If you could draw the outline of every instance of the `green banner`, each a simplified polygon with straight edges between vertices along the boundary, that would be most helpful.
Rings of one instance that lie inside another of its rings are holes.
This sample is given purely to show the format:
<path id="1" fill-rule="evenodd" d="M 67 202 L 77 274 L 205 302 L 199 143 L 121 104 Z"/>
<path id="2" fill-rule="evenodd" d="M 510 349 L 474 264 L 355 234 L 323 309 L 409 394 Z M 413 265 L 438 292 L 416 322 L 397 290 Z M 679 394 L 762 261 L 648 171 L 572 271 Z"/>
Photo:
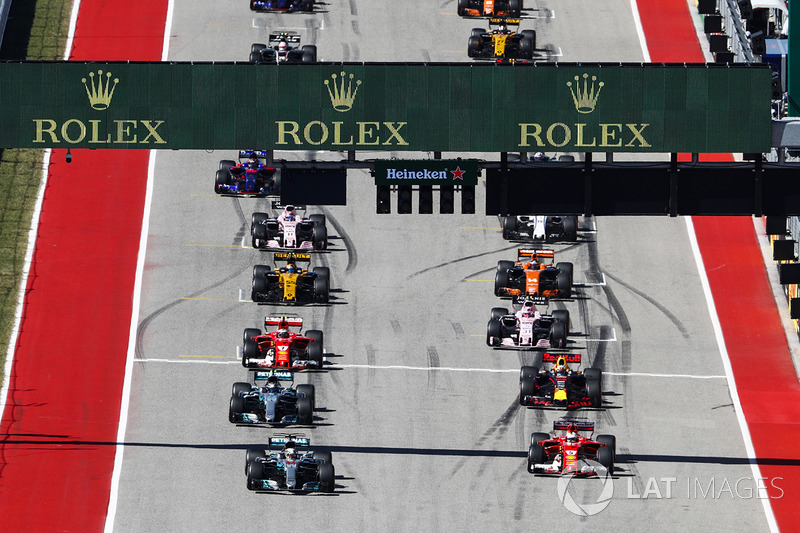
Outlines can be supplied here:
<path id="1" fill-rule="evenodd" d="M 644 65 L 568 64 L 347 64 L 255 65 L 247 63 L 164 63 L 4 62 L 0 64 L 0 147 L 329 150 L 484 152 L 516 151 L 639 152 L 765 152 L 770 150 L 770 70 L 768 66 L 648 64 Z"/>
<path id="2" fill-rule="evenodd" d="M 463 185 L 472 186 L 477 185 L 478 172 L 478 163 L 474 160 L 376 160 L 374 164 L 374 176 L 376 185 Z"/>

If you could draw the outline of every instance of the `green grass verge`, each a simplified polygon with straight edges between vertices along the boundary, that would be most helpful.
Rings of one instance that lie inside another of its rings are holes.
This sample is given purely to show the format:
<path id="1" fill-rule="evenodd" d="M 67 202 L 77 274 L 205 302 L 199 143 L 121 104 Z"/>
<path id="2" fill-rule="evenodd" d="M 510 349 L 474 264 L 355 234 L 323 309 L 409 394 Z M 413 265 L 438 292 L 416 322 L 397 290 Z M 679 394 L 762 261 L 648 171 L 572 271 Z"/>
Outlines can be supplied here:
<path id="1" fill-rule="evenodd" d="M 44 151 L 32 149 L 0 149 L 0 383 L 3 378 L 3 371 L 17 303 L 32 214 L 42 175 Z M 14 0 L 0 51 L 0 59 L 11 60 L 59 60 L 63 57 L 72 6 L 71 0 Z"/>

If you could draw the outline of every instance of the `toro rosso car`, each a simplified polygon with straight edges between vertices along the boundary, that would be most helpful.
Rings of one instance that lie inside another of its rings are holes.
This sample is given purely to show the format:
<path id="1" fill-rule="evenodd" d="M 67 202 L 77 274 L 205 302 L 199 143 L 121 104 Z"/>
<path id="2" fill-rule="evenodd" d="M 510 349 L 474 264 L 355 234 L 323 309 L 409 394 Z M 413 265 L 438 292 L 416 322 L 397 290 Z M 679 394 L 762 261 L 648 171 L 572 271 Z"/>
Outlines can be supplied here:
<path id="1" fill-rule="evenodd" d="M 570 363 L 580 365 L 581 354 L 570 354 L 558 355 L 546 353 L 542 356 L 542 363 L 555 363 L 551 370 L 540 369 L 535 366 L 523 366 L 520 371 L 520 384 L 519 403 L 524 406 L 555 407 L 561 408 L 600 407 L 602 402 L 601 392 L 602 370 L 595 368 L 589 368 L 584 372 L 569 368 Z"/>
<path id="2" fill-rule="evenodd" d="M 509 216 L 502 218 L 502 237 L 506 240 L 562 241 L 577 242 L 577 229 L 578 225 L 577 216 Z"/>
<path id="3" fill-rule="evenodd" d="M 535 298 L 569 298 L 572 293 L 572 286 L 573 264 L 569 262 L 561 262 L 554 264 L 554 250 L 537 250 L 520 248 L 518 252 L 517 262 L 499 261 L 497 265 L 494 290 L 496 296 L 530 297 Z"/>
<path id="4" fill-rule="evenodd" d="M 493 308 L 487 326 L 487 334 L 486 341 L 489 346 L 500 348 L 534 349 L 539 348 L 562 348 L 566 347 L 569 328 L 569 312 L 565 310 L 554 310 L 552 315 L 544 315 L 538 312 L 532 300 L 526 300 L 519 311 L 510 315 L 507 308 Z"/>
<path id="5" fill-rule="evenodd" d="M 269 35 L 269 44 L 256 43 L 252 44 L 249 58 L 249 62 L 255 64 L 309 63 L 315 63 L 317 60 L 317 49 L 315 45 L 307 45 L 299 46 L 300 40 L 300 35 L 295 32 L 288 32 L 273 33 Z"/>
<path id="6" fill-rule="evenodd" d="M 581 436 L 578 432 L 594 431 L 594 422 L 577 422 L 562 420 L 554 422 L 553 431 L 566 431 L 566 435 L 552 436 L 546 433 L 532 433 L 527 461 L 527 469 L 529 473 L 591 476 L 606 471 L 613 475 L 616 452 L 616 438 L 612 435 L 599 435 L 596 440 Z"/>
<path id="7" fill-rule="evenodd" d="M 250 0 L 250 9 L 254 11 L 268 11 L 291 12 L 301 11 L 304 12 L 313 12 L 314 6 L 314 0 Z"/>
<path id="8" fill-rule="evenodd" d="M 273 209 L 284 209 L 279 217 L 272 217 L 266 213 L 257 212 L 252 214 L 251 223 L 251 235 L 253 248 L 264 249 L 306 250 L 326 250 L 328 241 L 326 219 L 325 214 L 314 214 L 306 218 L 298 216 L 297 211 L 305 210 L 305 206 L 284 206 L 277 202 L 272 202 Z"/>
<path id="9" fill-rule="evenodd" d="M 222 160 L 216 173 L 215 186 L 215 192 L 222 195 L 255 196 L 280 195 L 280 172 L 276 169 L 265 165 L 263 161 L 266 157 L 266 151 L 258 151 L 244 150 L 239 152 L 239 163 L 232 160 Z"/>
<path id="10" fill-rule="evenodd" d="M 458 0 L 458 15 L 468 17 L 482 17 L 486 16 L 495 17 L 519 17 L 523 8 L 523 0 Z"/>
<path id="11" fill-rule="evenodd" d="M 490 19 L 490 29 L 474 28 L 468 41 L 468 57 L 476 59 L 511 59 L 528 60 L 533 58 L 535 47 L 536 36 L 534 30 L 525 30 L 520 33 L 507 27 L 510 25 L 519 26 L 519 19 Z"/>
<path id="12" fill-rule="evenodd" d="M 277 326 L 276 330 L 263 333 L 257 328 L 248 328 L 243 331 L 242 364 L 245 368 L 261 369 L 269 368 L 294 371 L 321 368 L 323 364 L 323 332 L 319 330 L 309 330 L 303 335 L 289 329 L 293 327 L 302 329 L 304 319 L 295 317 L 265 317 L 265 332 L 268 326 Z"/>
<path id="13" fill-rule="evenodd" d="M 296 263 L 300 261 L 310 262 L 311 258 L 309 254 L 275 253 L 274 257 L 275 261 L 287 261 L 287 266 L 272 268 L 266 265 L 255 265 L 253 271 L 251 298 L 253 302 L 276 302 L 301 304 L 310 303 L 327 303 L 329 299 L 329 284 L 330 276 L 328 267 L 314 267 L 313 271 L 298 267 Z"/>
<path id="14" fill-rule="evenodd" d="M 292 388 L 293 374 L 287 371 L 271 371 L 267 372 L 257 371 L 254 378 L 255 385 L 244 382 L 238 382 L 233 384 L 229 408 L 229 421 L 238 424 L 265 424 L 276 425 L 299 424 L 312 424 L 315 396 L 314 386 L 310 384 L 298 385 L 296 389 Z M 289 382 L 289 387 L 284 387 L 280 382 Z M 259 381 L 265 381 L 262 386 L 257 385 Z"/>
<path id="15" fill-rule="evenodd" d="M 330 451 L 312 451 L 300 452 L 298 448 L 307 448 L 310 444 L 310 440 L 302 435 L 287 435 L 275 435 L 269 441 L 269 449 L 247 449 L 245 468 L 248 489 L 254 491 L 333 492 L 335 485 L 335 471 Z"/>

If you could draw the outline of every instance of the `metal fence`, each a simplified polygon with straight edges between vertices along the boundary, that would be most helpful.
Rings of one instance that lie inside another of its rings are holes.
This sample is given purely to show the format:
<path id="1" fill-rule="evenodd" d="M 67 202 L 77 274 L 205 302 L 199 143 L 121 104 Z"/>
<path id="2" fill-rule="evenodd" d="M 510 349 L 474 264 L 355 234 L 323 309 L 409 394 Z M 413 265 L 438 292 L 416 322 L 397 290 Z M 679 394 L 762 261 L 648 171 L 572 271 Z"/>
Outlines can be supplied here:
<path id="1" fill-rule="evenodd" d="M 8 18 L 9 13 L 11 4 L 11 0 L 0 0 L 0 45 L 2 45 L 4 32 Z"/>

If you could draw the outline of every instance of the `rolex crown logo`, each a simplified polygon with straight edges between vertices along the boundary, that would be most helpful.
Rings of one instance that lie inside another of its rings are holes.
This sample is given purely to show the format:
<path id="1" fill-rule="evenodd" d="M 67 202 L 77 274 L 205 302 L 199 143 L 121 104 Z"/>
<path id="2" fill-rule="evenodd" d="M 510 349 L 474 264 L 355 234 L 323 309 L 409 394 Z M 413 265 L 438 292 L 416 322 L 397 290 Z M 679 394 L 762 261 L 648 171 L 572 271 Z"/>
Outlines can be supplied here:
<path id="1" fill-rule="evenodd" d="M 604 85 L 603 81 L 596 84 L 597 76 L 591 76 L 591 82 L 588 81 L 589 75 L 584 73 L 582 77 L 582 86 L 581 88 L 580 77 L 576 75 L 574 78 L 574 88 L 572 81 L 565 83 L 570 89 L 575 107 L 579 113 L 588 114 L 593 112 L 595 108 L 601 89 Z"/>
<path id="2" fill-rule="evenodd" d="M 116 85 L 120 80 L 114 77 L 112 85 L 111 72 L 106 72 L 104 79 L 102 70 L 97 70 L 97 79 L 95 82 L 95 73 L 91 72 L 89 75 L 90 80 L 87 86 L 87 78 L 82 78 L 91 107 L 97 110 L 106 110 L 110 105 Z"/>
<path id="3" fill-rule="evenodd" d="M 358 88 L 362 82 L 359 80 L 355 80 L 355 88 L 353 85 L 353 73 L 346 77 L 345 72 L 340 72 L 338 77 L 339 81 L 337 84 L 337 74 L 331 74 L 332 82 L 325 80 L 324 83 L 328 90 L 332 105 L 334 109 L 340 112 L 345 112 L 350 110 L 356 97 Z"/>

